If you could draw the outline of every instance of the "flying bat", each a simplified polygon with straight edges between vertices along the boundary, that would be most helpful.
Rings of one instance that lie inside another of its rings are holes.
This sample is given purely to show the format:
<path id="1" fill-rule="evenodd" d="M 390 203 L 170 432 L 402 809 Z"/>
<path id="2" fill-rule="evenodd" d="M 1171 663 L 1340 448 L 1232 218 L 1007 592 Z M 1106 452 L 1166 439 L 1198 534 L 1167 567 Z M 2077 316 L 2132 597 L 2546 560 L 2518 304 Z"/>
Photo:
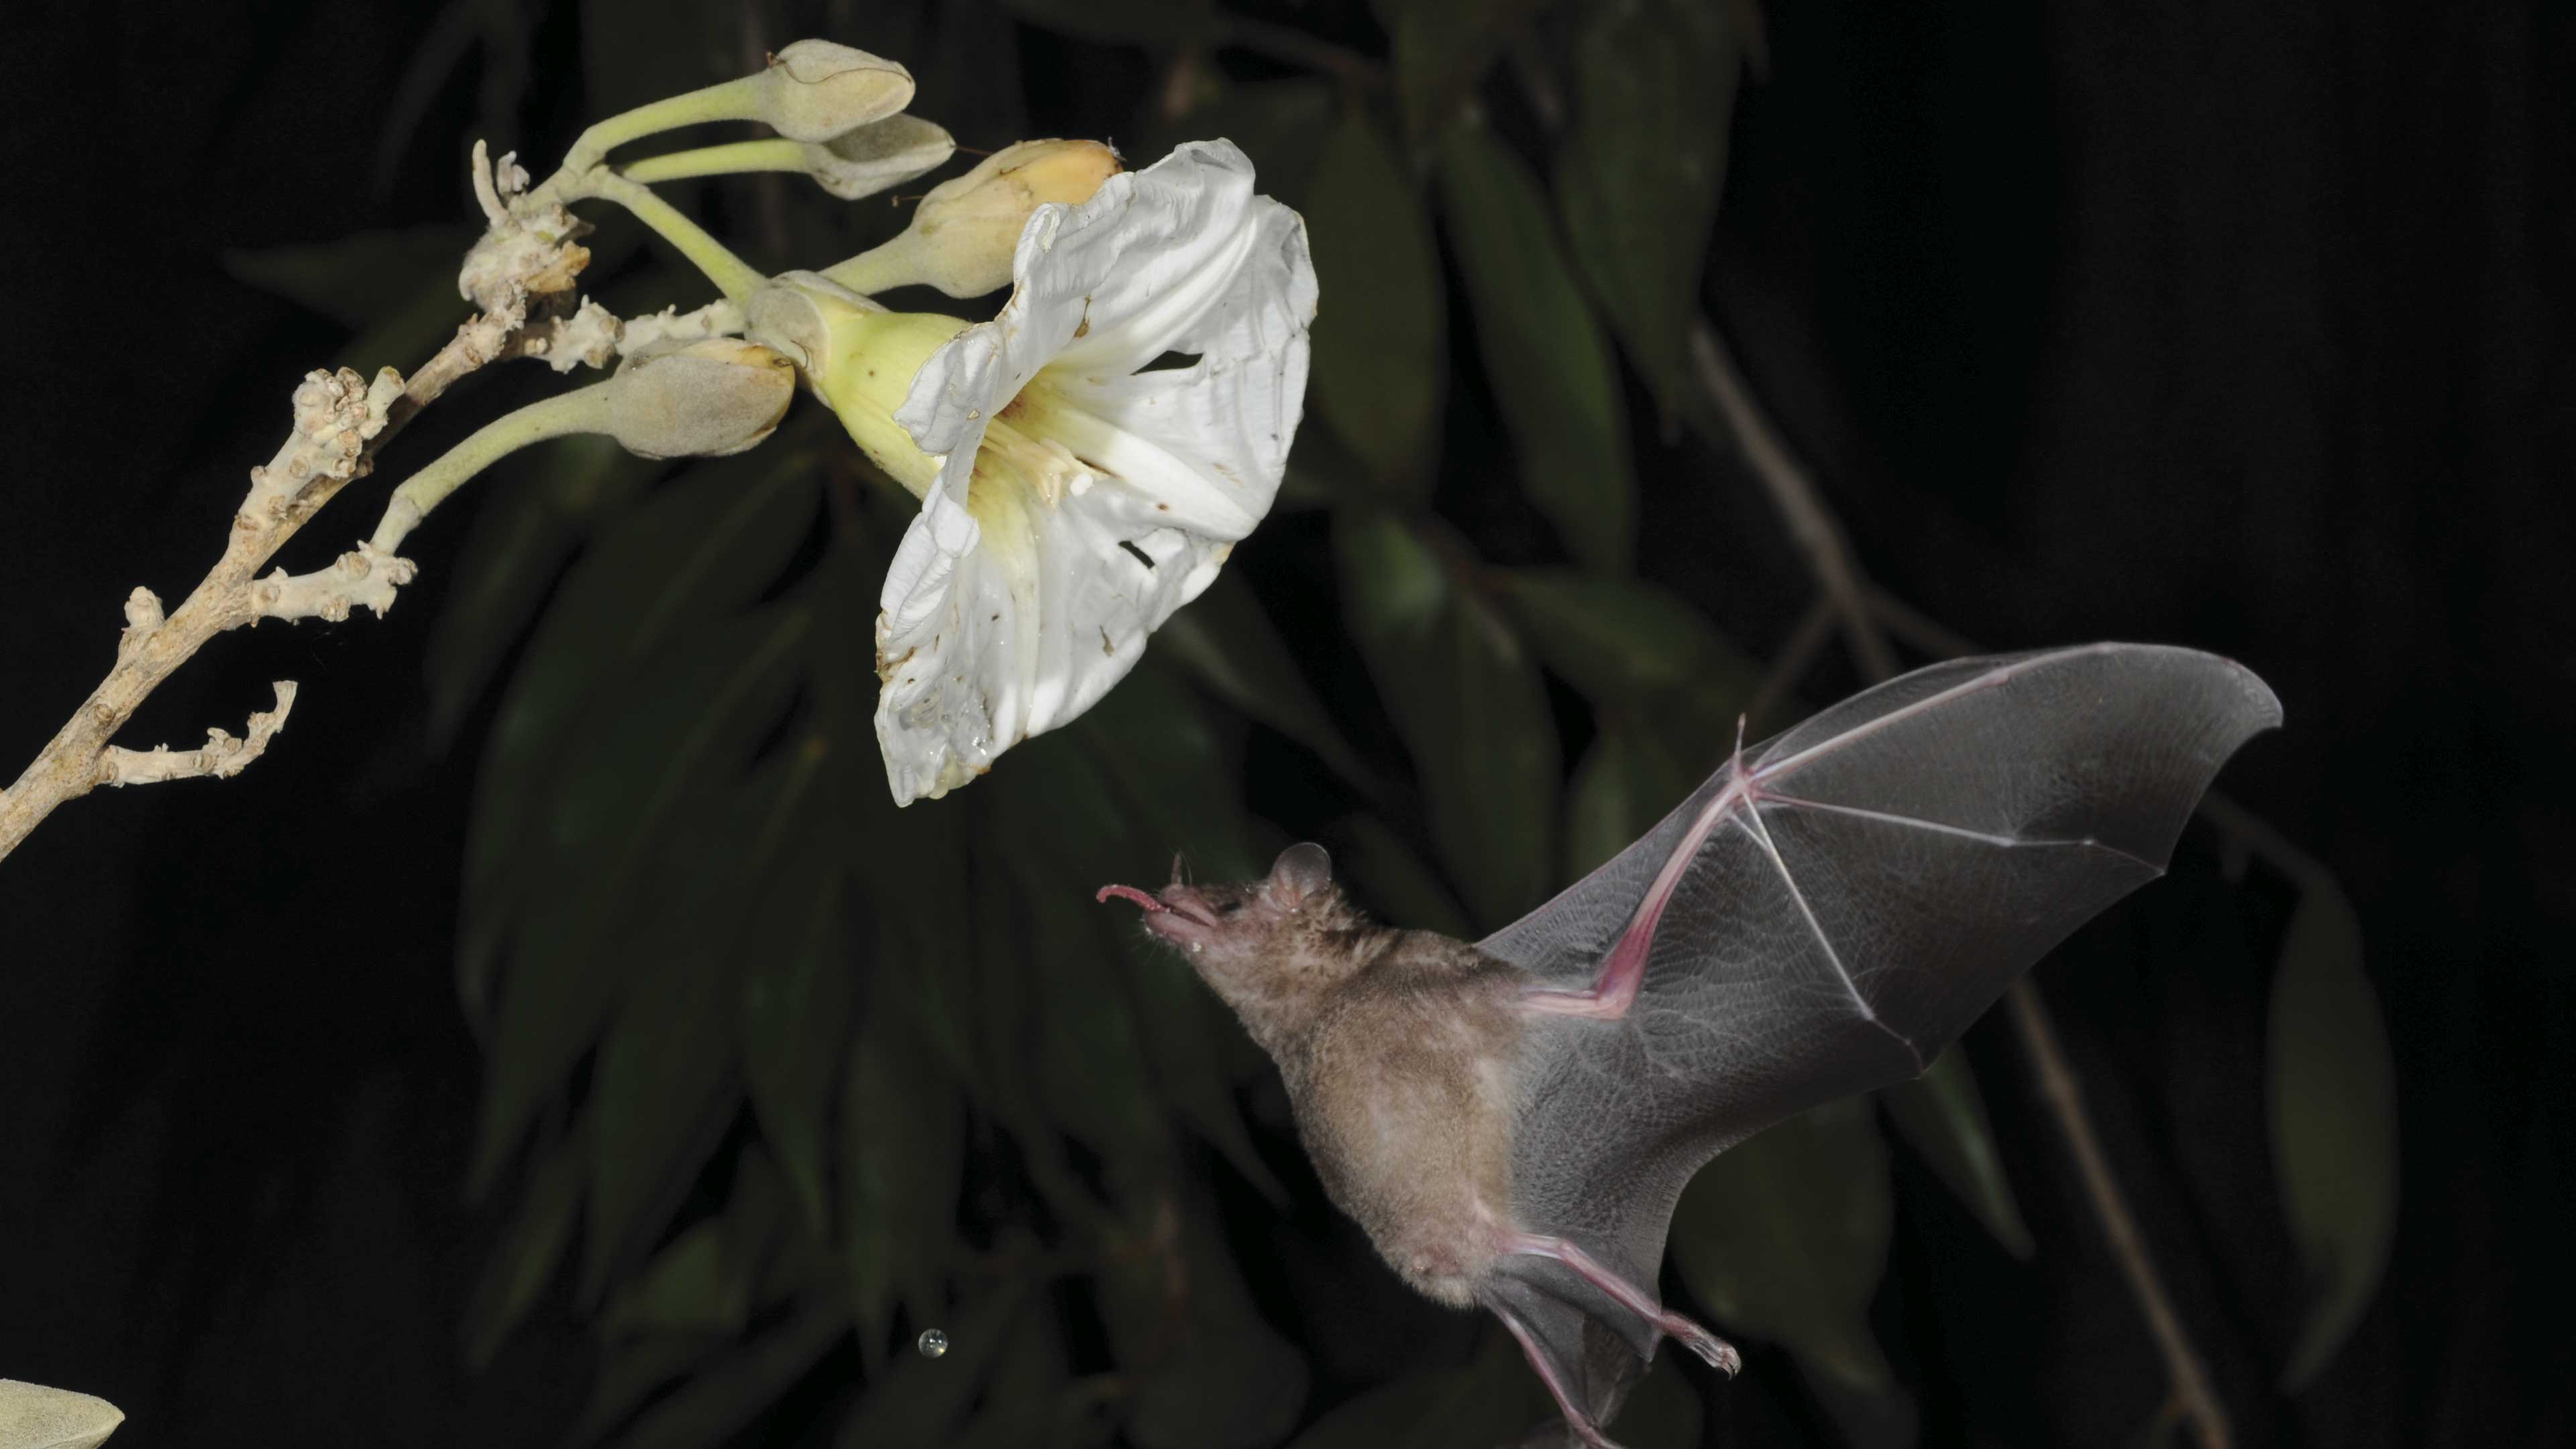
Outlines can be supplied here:
<path id="1" fill-rule="evenodd" d="M 1143 907 L 1148 934 L 1181 952 L 1280 1066 L 1303 1142 L 1327 1191 L 1407 1282 L 1442 1303 L 1491 1310 L 1516 1337 L 1580 1444 L 1607 1449 L 1606 1424 L 1665 1336 L 1731 1374 L 1740 1364 L 1732 1347 L 1660 1302 L 1654 1290 L 1673 1208 L 1688 1179 L 1715 1154 L 1806 1108 L 1917 1076 L 2020 975 L 2092 915 L 2161 873 L 2182 826 L 2219 768 L 2247 738 L 2280 722 L 2278 699 L 2237 663 L 2177 647 L 2099 644 L 1938 664 L 1874 687 L 1749 750 L 1739 738 L 1727 763 L 1640 840 L 1522 920 L 1477 943 L 1372 924 L 1343 896 L 1320 845 L 1290 847 L 1262 881 L 1100 890 Z"/>

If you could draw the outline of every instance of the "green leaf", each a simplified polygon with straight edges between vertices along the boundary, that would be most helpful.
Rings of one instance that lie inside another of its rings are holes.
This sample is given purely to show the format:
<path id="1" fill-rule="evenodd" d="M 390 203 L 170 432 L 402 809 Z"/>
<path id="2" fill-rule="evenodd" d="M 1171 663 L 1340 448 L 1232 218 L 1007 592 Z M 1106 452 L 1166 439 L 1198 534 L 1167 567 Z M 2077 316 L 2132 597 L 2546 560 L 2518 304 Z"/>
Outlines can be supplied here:
<path id="1" fill-rule="evenodd" d="M 1817 1366 L 1810 1360 L 1800 1359 L 1797 1365 L 1801 1377 L 1838 1431 L 1838 1442 L 1850 1449 L 1912 1449 L 1920 1435 L 1920 1413 L 1911 1396 L 1899 1387 L 1855 1384 Z"/>
<path id="2" fill-rule="evenodd" d="M 849 1321 L 836 1305 L 818 1298 L 784 1324 L 690 1378 L 679 1389 L 644 1412 L 617 1442 L 621 1449 L 696 1449 L 725 1442 L 774 1405 L 849 1331 Z"/>
<path id="3" fill-rule="evenodd" d="M 734 14 L 725 7 L 706 5 L 697 0 L 579 0 L 584 116 L 597 120 L 743 74 L 740 39 Z M 674 139 L 658 137 L 667 147 Z"/>
<path id="4" fill-rule="evenodd" d="M 725 1021 L 734 988 L 730 958 L 675 951 L 642 978 L 604 1036 L 592 1088 L 591 1111 L 596 1123 L 582 1296 L 595 1300 L 614 1269 L 632 1256 L 632 1247 L 655 1234 L 679 1204 L 734 1114 L 739 1088 L 733 1079 L 734 1043 L 709 1023 Z"/>
<path id="5" fill-rule="evenodd" d="M 875 1009 L 901 1013 L 903 1031 L 917 1034 L 929 1059 L 958 1081 L 973 1083 L 977 1065 L 967 1022 L 971 1010 L 968 948 L 981 918 L 967 886 L 970 872 L 965 810 L 893 810 L 880 772 L 872 774 L 873 804 L 885 819 L 881 831 L 864 833 L 857 878 L 875 928 L 874 961 L 888 963 L 876 980 L 887 995 Z"/>
<path id="6" fill-rule="evenodd" d="M 952 1437 L 920 1441 L 963 1449 L 1022 1449 L 1036 1445 L 1074 1449 L 1108 1445 L 1115 1433 L 1114 1425 L 1097 1410 L 1098 1384 L 1074 1382 L 1063 1320 L 1046 1314 L 1024 1314 L 1005 1330 L 977 1413 Z"/>
<path id="7" fill-rule="evenodd" d="M 1313 393 L 1317 411 L 1368 466 L 1387 495 L 1419 503 L 1429 497 L 1435 463 L 1446 353 L 1438 256 L 1416 184 L 1364 113 L 1352 112 L 1332 133 L 1319 162 L 1305 213 L 1321 298 L 1313 333 Z"/>
<path id="8" fill-rule="evenodd" d="M 1975 1077 L 1963 1051 L 1955 1045 L 1941 1054 L 1923 1076 L 1882 1091 L 1879 1098 L 1896 1128 L 2005 1249 L 2018 1259 L 2029 1260 L 2036 1250 L 2002 1165 Z"/>
<path id="9" fill-rule="evenodd" d="M 1242 805 L 1243 783 L 1234 740 L 1204 699 L 1188 688 L 1168 665 L 1149 659 L 1084 716 L 1075 739 L 1105 778 L 1112 794 L 1098 804 L 1105 812 L 1102 828 L 1056 839 L 1051 858 L 1073 868 L 1068 880 L 1087 904 L 1100 881 L 1093 878 L 1109 842 L 1126 841 L 1161 866 L 1173 849 L 1186 849 L 1195 869 L 1210 879 L 1246 879 L 1267 869 L 1271 859 L 1253 841 Z"/>
<path id="10" fill-rule="evenodd" d="M 1147 1053 L 1155 1091 L 1187 1126 L 1216 1148 L 1241 1175 L 1274 1204 L 1285 1208 L 1290 1196 L 1255 1147 L 1233 1093 L 1234 1086 L 1271 1067 L 1267 1057 L 1248 1041 L 1226 1007 L 1185 964 L 1167 952 L 1140 945 L 1127 952 L 1123 983 L 1133 1002 L 1137 1029 Z"/>
<path id="11" fill-rule="evenodd" d="M 1637 504 L 1622 393 L 1605 339 L 1558 246 L 1551 217 L 1536 177 L 1497 138 L 1478 126 L 1453 130 L 1441 152 L 1440 178 L 1447 229 L 1473 307 L 1480 355 L 1518 453 L 1524 491 L 1553 524 L 1576 559 L 1602 572 L 1624 573 L 1632 561 Z"/>
<path id="12" fill-rule="evenodd" d="M 1599 707 L 1681 712 L 1681 734 L 1706 734 L 1733 726 L 1733 715 L 1761 686 L 1763 669 L 1719 634 L 1702 613 L 1668 588 L 1650 582 L 1590 574 L 1571 569 L 1533 568 L 1495 572 L 1505 585 L 1501 595 L 1545 664 Z M 1726 737 L 1718 734 L 1710 744 L 1722 747 Z"/>
<path id="13" fill-rule="evenodd" d="M 600 1317 L 602 1330 L 612 1335 L 646 1332 L 701 1333 L 729 1338 L 741 1333 L 750 1312 L 750 1280 L 729 1246 L 723 1221 L 708 1218 L 683 1231 L 666 1246 L 635 1280 L 613 1297 Z"/>
<path id="14" fill-rule="evenodd" d="M 1306 747 L 1364 797 L 1382 789 L 1351 748 L 1250 587 L 1232 572 L 1222 574 L 1198 599 L 1169 618 L 1155 640 L 1155 649 L 1188 670 L 1201 684 L 1237 710 Z"/>
<path id="15" fill-rule="evenodd" d="M 600 1364 L 581 1418 L 565 1441 L 573 1449 L 597 1443 L 665 1385 L 706 1360 L 725 1346 L 725 1342 L 692 1332 L 607 1340 L 603 1345 Z"/>
<path id="16" fill-rule="evenodd" d="M 1137 1391 L 1125 1407 L 1128 1434 L 1141 1449 L 1255 1449 L 1280 1442 L 1296 1421 L 1310 1380 L 1305 1357 L 1261 1320 L 1209 1206 L 1200 1196 L 1167 1186 L 1137 1198 L 1109 1246 L 1099 1284 L 1100 1310 L 1119 1362 L 1137 1365 Z"/>
<path id="17" fill-rule="evenodd" d="M 827 748 L 820 736 L 810 736 L 798 748 L 783 786 L 799 815 L 782 858 L 772 857 L 767 894 L 748 919 L 733 958 L 741 963 L 741 1049 L 746 1082 L 757 1120 L 815 1234 L 829 1232 L 827 1127 L 853 1008 L 853 986 L 839 919 L 844 871 L 815 817 L 824 802 L 818 784 Z"/>
<path id="18" fill-rule="evenodd" d="M 892 851 L 890 838 L 934 819 L 954 825 L 955 811 L 897 811 L 891 804 L 873 721 L 879 682 L 875 673 L 872 631 L 885 564 L 883 554 L 854 545 L 836 519 L 832 544 L 807 586 L 820 625 L 810 637 L 808 671 L 816 705 L 813 727 L 826 740 L 826 786 L 853 845 L 862 856 Z"/>
<path id="19" fill-rule="evenodd" d="M 791 454 L 754 467 L 730 461 L 693 467 L 605 532 L 568 575 L 528 646 L 498 711 L 480 768 L 467 846 L 459 966 L 460 993 L 470 1017 L 486 1016 L 497 950 L 523 898 L 543 880 L 533 829 L 567 760 L 593 748 L 591 712 L 599 696 L 621 682 L 628 692 L 672 698 L 646 664 L 682 632 L 732 614 L 770 585 L 811 526 L 819 496 L 812 458 Z"/>
<path id="20" fill-rule="evenodd" d="M 1578 766 L 1568 794 L 1565 881 L 1577 880 L 1624 850 L 1655 824 L 1700 782 L 1697 768 L 1660 747 L 1653 732 L 1612 715 Z"/>
<path id="21" fill-rule="evenodd" d="M 2350 903 L 2332 879 L 2322 877 L 2306 885 L 2284 940 L 2269 1011 L 2269 1098 L 2274 1163 L 2287 1217 L 2309 1281 L 2309 1300 L 2297 1342 L 2282 1376 L 2282 1387 L 2292 1392 L 2307 1384 L 2331 1361 L 2372 1299 L 2386 1265 L 2398 1211 L 2397 1132 L 2393 1062 L 2378 999 L 2364 970 L 2361 928 Z"/>
<path id="22" fill-rule="evenodd" d="M 430 697 L 429 735 L 442 749 L 452 742 L 457 725 L 487 687 L 555 581 L 555 571 L 597 514 L 624 506 L 654 466 L 629 455 L 610 438 L 580 434 L 504 458 L 485 478 L 489 493 L 450 572 L 453 580 L 439 604 L 424 662 Z"/>
<path id="23" fill-rule="evenodd" d="M 1557 1412 L 1511 1339 L 1498 1326 L 1483 1336 L 1475 1360 L 1460 1369 L 1414 1374 L 1376 1387 L 1338 1406 L 1294 1441 L 1290 1449 L 1489 1449 L 1496 1444 L 1521 1442 L 1521 1436 Z"/>
<path id="24" fill-rule="evenodd" d="M 1631 1449 L 1692 1449 L 1701 1444 L 1704 1409 L 1688 1378 L 1676 1368 L 1658 1365 L 1646 1374 L 1617 1413 L 1614 1424 L 1620 1443 Z M 1663 1362 L 1674 1363 L 1680 1355 L 1667 1353 Z"/>
<path id="25" fill-rule="evenodd" d="M 1356 885 L 1360 899 L 1381 920 L 1400 922 L 1412 929 L 1434 930 L 1463 939 L 1477 934 L 1463 907 L 1416 850 L 1383 821 L 1372 815 L 1351 815 L 1338 820 L 1325 834 L 1335 845 L 1334 874 Z"/>
<path id="26" fill-rule="evenodd" d="M 448 311 L 461 317 L 464 304 L 456 297 L 455 276 L 478 230 L 450 223 L 400 230 L 367 232 L 324 243 L 285 245 L 256 250 L 232 249 L 222 255 L 224 270 L 245 284 L 282 297 L 354 330 L 371 326 L 414 299 L 426 286 L 441 286 Z"/>
<path id="27" fill-rule="evenodd" d="M 1183 1212 L 1179 1243 L 1119 1262 L 1112 1279 L 1128 1279 L 1127 1289 L 1162 1294 L 1173 1269 L 1163 1256 L 1180 1255 L 1185 1291 L 1184 1319 L 1150 1328 L 1170 1350 L 1145 1372 L 1128 1407 L 1128 1431 L 1141 1449 L 1258 1449 L 1286 1438 L 1306 1400 L 1306 1358 L 1258 1316 L 1239 1270 L 1210 1223 L 1200 1212 Z M 1104 1293 L 1115 1298 L 1115 1284 L 1105 1284 Z M 1132 1347 L 1121 1359 L 1140 1359 Z"/>
<path id="28" fill-rule="evenodd" d="M 1718 7 L 1703 0 L 1613 0 L 1593 11 L 1575 51 L 1577 121 L 1557 163 L 1559 202 L 1574 257 L 1633 360 L 1671 417 L 1687 381 L 1687 328 L 1700 311 L 1699 285 L 1723 183 L 1730 117 L 1742 64 L 1733 35 Z"/>
<path id="29" fill-rule="evenodd" d="M 828 1222 L 819 1229 L 804 1220 L 773 1154 L 758 1144 L 747 1144 L 736 1158 L 722 1222 L 728 1253 L 752 1286 L 750 1300 L 755 1312 L 813 1291 L 839 1292 L 843 1284 Z"/>
<path id="30" fill-rule="evenodd" d="M 1055 955 L 1054 969 L 1032 972 L 1027 985 L 1039 994 L 1035 1011 L 1016 1003 L 1013 1015 L 1035 1027 L 1028 1047 L 1037 1104 L 1047 1121 L 1096 1150 L 1114 1169 L 1141 1158 L 1162 1158 L 1171 1148 L 1163 1107 L 1147 1083 L 1143 1047 L 1126 994 L 1108 973 L 1116 959 L 1104 949 L 1102 933 L 1116 921 L 1086 895 L 1051 888 L 1044 878 L 1021 875 L 1015 892 L 1029 955 Z"/>
<path id="31" fill-rule="evenodd" d="M 1173 47 L 1214 43 L 1221 33 L 1221 22 L 1206 0 L 1004 0 L 1008 9 L 1017 17 L 1045 29 L 1100 42 Z"/>
<path id="32" fill-rule="evenodd" d="M 487 1186 L 537 1108 L 561 1084 L 639 971 L 615 945 L 620 932 L 633 935 L 637 911 L 665 898 L 652 889 L 654 868 L 674 839 L 669 829 L 685 799 L 727 784 L 777 718 L 797 677 L 798 649 L 810 618 L 799 608 L 778 605 L 759 615 L 703 628 L 663 655 L 634 697 L 612 700 L 599 713 L 600 735 L 540 798 L 549 822 L 548 849 L 523 856 L 516 864 L 548 884 L 526 929 L 496 1024 L 471 1183 L 477 1193 Z"/>
<path id="33" fill-rule="evenodd" d="M 463 1318 L 463 1350 L 467 1364 L 478 1371 L 488 1366 L 555 1274 L 568 1248 L 590 1162 L 587 1144 L 580 1135 L 548 1146 L 536 1159 L 519 1206 L 479 1276 Z"/>
<path id="34" fill-rule="evenodd" d="M 1516 37 L 1521 36 L 1548 0 L 1373 0 L 1373 6 L 1390 36 L 1395 81 L 1405 114 L 1407 131 L 1418 144 L 1436 138 Z"/>
<path id="35" fill-rule="evenodd" d="M 1557 803 L 1558 747 L 1555 729 L 1535 663 L 1503 620 L 1410 528 L 1384 512 L 1351 511 L 1336 519 L 1334 539 L 1354 633 L 1419 772 L 1435 842 L 1481 924 L 1500 924 L 1543 899 L 1554 878 L 1552 827 Z"/>
<path id="36" fill-rule="evenodd" d="M 896 1357 L 880 1380 L 872 1382 L 841 1427 L 835 1442 L 842 1449 L 878 1449 L 882 1446 L 939 1445 L 953 1442 L 956 1430 L 1008 1347 L 1022 1347 L 1027 1337 L 1017 1332 L 1022 1319 L 1046 1316 L 1026 1312 L 1031 1296 L 1025 1283 L 1006 1282 L 961 1305 L 943 1321 L 950 1347 L 937 1360 L 907 1352 Z"/>
<path id="37" fill-rule="evenodd" d="M 1027 895 L 1013 907 L 1028 912 L 1036 927 L 1032 948 L 1057 955 L 1073 942 L 1088 944 L 1088 963 L 1077 979 L 1055 976 L 1049 990 L 1077 990 L 1114 995 L 1142 1052 L 1140 1090 L 1216 1146 L 1250 1182 L 1278 1202 L 1287 1196 L 1250 1141 L 1232 1092 L 1236 1082 L 1267 1065 L 1196 976 L 1166 953 L 1137 949 L 1133 920 L 1124 906 L 1101 907 L 1096 888 L 1132 868 L 1160 870 L 1167 847 L 1186 846 L 1189 866 L 1202 879 L 1247 879 L 1266 868 L 1268 855 L 1254 844 L 1240 802 L 1240 771 L 1204 701 L 1180 683 L 1169 669 L 1150 660 L 1066 734 L 1079 755 L 1015 780 L 992 798 L 1005 804 L 1001 835 L 1029 840 Z M 1093 1082 L 1077 1063 L 1057 1063 L 1085 1080 L 1074 1091 L 1123 1090 L 1128 1067 L 1118 1063 Z M 1169 1145 L 1159 1133 L 1133 1145 L 1160 1151 Z M 1111 1008 L 1084 1002 L 1074 1008 L 1082 1017 Z"/>
<path id="38" fill-rule="evenodd" d="M 850 1301 L 864 1341 L 880 1337 L 898 1300 L 924 1310 L 938 1303 L 937 1290 L 957 1240 L 956 1214 L 964 1157 L 964 1111 L 957 1084 L 939 1071 L 921 1049 L 914 1026 L 880 998 L 903 988 L 896 974 L 916 968 L 903 958 L 882 956 L 872 965 L 877 978 L 868 1019 L 852 1051 L 843 1081 L 839 1194 L 852 1279 Z"/>
<path id="39" fill-rule="evenodd" d="M 1894 1216 L 1886 1151 L 1863 1101 L 1854 1098 L 1828 1104 L 1781 1123 L 1721 1155 L 1686 1188 L 1672 1221 L 1671 1250 L 1682 1279 L 1714 1316 L 1734 1331 L 1784 1344 L 1806 1365 L 1851 1387 L 1874 1392 L 1893 1391 L 1894 1378 L 1868 1326 L 1868 1308 L 1884 1269 Z"/>
<path id="40" fill-rule="evenodd" d="M 1302 78 L 1232 84 L 1169 120 L 1157 116 L 1145 154 L 1157 156 L 1190 139 L 1220 137 L 1233 141 L 1255 164 L 1259 190 L 1303 211 L 1325 141 L 1334 131 L 1335 88 L 1325 80 Z"/>
<path id="41" fill-rule="evenodd" d="M 1173 1354 L 1140 1384 L 1132 1405 L 1131 1434 L 1140 1449 L 1257 1449 L 1278 1443 L 1295 1423 L 1308 1391 L 1308 1373 L 1304 1359 L 1288 1342 L 1253 1319 L 1217 1331 L 1187 1333 Z"/>

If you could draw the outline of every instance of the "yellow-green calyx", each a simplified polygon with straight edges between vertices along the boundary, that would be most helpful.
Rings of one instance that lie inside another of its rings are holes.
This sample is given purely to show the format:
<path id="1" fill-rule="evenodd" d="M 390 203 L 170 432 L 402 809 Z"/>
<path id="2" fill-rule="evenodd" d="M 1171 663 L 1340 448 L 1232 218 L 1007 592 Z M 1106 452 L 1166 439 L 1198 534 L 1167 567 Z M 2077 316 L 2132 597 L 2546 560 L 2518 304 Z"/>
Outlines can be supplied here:
<path id="1" fill-rule="evenodd" d="M 832 408 L 853 440 L 884 471 L 916 496 L 925 495 L 938 473 L 938 460 L 922 451 L 892 417 L 904 403 L 916 373 L 934 352 L 969 324 L 960 319 L 936 314 L 893 312 L 817 273 L 788 271 L 754 294 L 746 306 L 747 336 L 791 358 L 809 389 Z"/>

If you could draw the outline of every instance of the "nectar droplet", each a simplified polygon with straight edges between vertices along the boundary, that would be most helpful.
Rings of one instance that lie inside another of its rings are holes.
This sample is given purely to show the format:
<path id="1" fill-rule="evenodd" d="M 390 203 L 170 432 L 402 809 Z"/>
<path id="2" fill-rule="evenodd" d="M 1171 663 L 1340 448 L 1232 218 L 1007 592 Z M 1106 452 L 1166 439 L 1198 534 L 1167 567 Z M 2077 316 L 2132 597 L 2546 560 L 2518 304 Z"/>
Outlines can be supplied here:
<path id="1" fill-rule="evenodd" d="M 923 1356 L 934 1359 L 944 1356 L 949 1346 L 947 1335 L 941 1329 L 931 1328 L 923 1331 L 917 1339 L 917 1349 Z"/>

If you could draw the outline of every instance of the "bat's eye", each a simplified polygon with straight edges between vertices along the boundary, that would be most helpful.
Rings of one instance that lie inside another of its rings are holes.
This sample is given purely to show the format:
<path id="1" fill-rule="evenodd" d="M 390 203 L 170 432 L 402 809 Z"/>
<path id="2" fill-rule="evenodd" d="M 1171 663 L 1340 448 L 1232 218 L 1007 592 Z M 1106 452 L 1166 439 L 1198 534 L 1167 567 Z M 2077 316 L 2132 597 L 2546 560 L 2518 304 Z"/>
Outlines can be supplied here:
<path id="1" fill-rule="evenodd" d="M 1217 903 L 1216 910 L 1218 915 L 1229 917 L 1238 913 L 1242 907 L 1242 902 L 1238 900 L 1228 900 Z"/>

